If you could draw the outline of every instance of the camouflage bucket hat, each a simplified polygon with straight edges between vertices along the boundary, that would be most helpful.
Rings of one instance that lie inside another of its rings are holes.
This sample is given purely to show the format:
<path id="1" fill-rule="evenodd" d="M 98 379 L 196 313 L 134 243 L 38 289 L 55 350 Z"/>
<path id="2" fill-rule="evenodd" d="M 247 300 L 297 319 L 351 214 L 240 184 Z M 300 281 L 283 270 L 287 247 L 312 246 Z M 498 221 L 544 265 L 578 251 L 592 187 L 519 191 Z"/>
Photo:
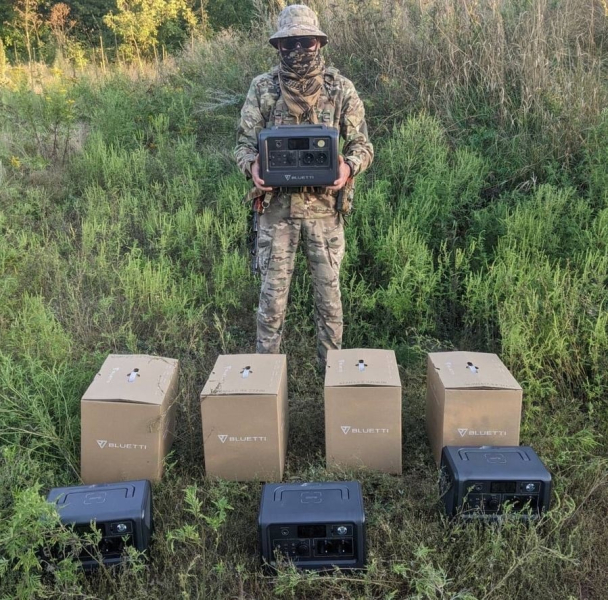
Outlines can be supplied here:
<path id="1" fill-rule="evenodd" d="M 305 5 L 296 4 L 287 7 L 279 14 L 277 22 L 277 32 L 269 38 L 269 42 L 276 48 L 278 48 L 278 41 L 283 38 L 293 37 L 310 36 L 320 37 L 321 46 L 327 44 L 328 39 L 326 34 L 319 29 L 319 23 L 318 18 L 314 11 Z"/>

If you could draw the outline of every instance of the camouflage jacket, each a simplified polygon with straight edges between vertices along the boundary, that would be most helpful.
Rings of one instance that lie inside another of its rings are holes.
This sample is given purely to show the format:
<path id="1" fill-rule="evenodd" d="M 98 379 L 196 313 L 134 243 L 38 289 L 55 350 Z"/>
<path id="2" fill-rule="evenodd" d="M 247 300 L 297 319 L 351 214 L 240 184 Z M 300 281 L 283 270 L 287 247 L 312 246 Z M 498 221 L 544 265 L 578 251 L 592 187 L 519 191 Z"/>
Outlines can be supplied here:
<path id="1" fill-rule="evenodd" d="M 344 141 L 343 156 L 351 164 L 354 176 L 366 169 L 373 161 L 373 147 L 368 138 L 363 105 L 351 81 L 341 75 L 336 68 L 326 67 L 324 76 L 325 84 L 318 101 L 316 108 L 318 122 L 338 129 Z M 297 118 L 291 114 L 281 96 L 278 77 L 278 66 L 270 71 L 255 78 L 252 83 L 241 111 L 241 117 L 237 132 L 237 145 L 235 149 L 235 157 L 239 168 L 247 177 L 251 176 L 250 168 L 258 153 L 258 134 L 264 128 L 275 125 L 290 124 L 298 124 Z M 267 193 L 266 201 L 278 201 L 290 204 L 290 216 L 297 218 L 312 218 L 334 214 L 337 193 L 323 188 L 305 188 L 303 193 L 280 194 L 277 192 Z"/>

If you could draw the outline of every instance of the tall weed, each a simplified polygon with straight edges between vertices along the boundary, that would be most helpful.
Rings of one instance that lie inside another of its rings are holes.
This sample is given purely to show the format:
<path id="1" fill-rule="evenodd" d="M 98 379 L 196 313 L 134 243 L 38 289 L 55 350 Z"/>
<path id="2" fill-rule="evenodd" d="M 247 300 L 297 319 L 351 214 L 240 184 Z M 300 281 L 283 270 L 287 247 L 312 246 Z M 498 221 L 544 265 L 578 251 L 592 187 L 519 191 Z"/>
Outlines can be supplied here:
<path id="1" fill-rule="evenodd" d="M 494 258 L 485 268 L 467 277 L 465 299 L 467 310 L 465 321 L 493 349 L 499 348 L 507 362 L 519 373 L 534 397 L 552 397 L 570 390 L 594 399 L 606 386 L 606 363 L 603 357 L 606 340 L 608 259 L 606 253 L 586 244 L 589 234 L 596 226 L 588 205 L 568 191 L 561 192 L 550 188 L 540 188 L 534 199 L 507 212 L 504 218 L 504 235 L 499 239 Z M 601 246 L 606 242 L 597 239 Z"/>

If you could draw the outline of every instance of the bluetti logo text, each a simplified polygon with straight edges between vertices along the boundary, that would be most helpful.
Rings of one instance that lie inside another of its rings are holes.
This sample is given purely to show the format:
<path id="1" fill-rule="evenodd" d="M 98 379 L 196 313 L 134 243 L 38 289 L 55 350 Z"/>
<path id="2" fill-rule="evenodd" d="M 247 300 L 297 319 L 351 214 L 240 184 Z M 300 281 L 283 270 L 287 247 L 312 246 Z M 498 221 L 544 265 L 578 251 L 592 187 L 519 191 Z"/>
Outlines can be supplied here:
<path id="1" fill-rule="evenodd" d="M 302 181 L 305 180 L 313 180 L 315 176 L 311 175 L 295 175 L 285 174 L 284 176 L 287 181 L 294 180 Z"/>
<path id="2" fill-rule="evenodd" d="M 470 436 L 493 436 L 502 437 L 507 436 L 507 431 L 503 430 L 472 430 L 465 428 L 458 428 L 458 432 L 461 437 Z"/>
<path id="3" fill-rule="evenodd" d="M 223 434 L 219 434 L 218 437 L 221 443 L 224 444 L 227 442 L 266 442 L 268 437 L 262 436 L 231 436 Z"/>
<path id="4" fill-rule="evenodd" d="M 390 429 L 386 428 L 357 428 L 350 426 L 341 426 L 341 430 L 345 435 L 354 434 L 388 434 Z"/>
<path id="5" fill-rule="evenodd" d="M 96 440 L 98 445 L 101 449 L 108 448 L 116 449 L 139 450 L 146 450 L 148 445 L 142 444 L 120 443 L 109 442 L 106 440 Z"/>

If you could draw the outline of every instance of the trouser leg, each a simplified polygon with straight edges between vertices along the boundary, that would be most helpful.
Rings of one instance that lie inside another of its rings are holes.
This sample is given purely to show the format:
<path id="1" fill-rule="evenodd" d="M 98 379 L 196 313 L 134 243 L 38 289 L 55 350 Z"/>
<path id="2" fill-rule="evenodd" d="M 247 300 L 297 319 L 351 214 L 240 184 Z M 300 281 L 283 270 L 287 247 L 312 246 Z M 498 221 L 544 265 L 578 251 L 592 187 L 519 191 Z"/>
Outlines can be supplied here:
<path id="1" fill-rule="evenodd" d="M 341 349 L 343 329 L 343 317 L 339 279 L 340 266 L 345 253 L 345 243 L 343 222 L 339 215 L 335 215 L 316 219 L 304 220 L 302 225 L 306 242 L 306 254 L 314 289 L 314 310 L 317 332 L 317 353 L 320 365 L 325 365 L 328 349 Z"/>
<path id="2" fill-rule="evenodd" d="M 262 282 L 257 315 L 257 337 L 256 352 L 261 353 L 279 353 L 288 296 L 294 265 L 300 232 L 301 220 L 285 217 L 282 210 L 271 210 L 272 206 L 261 217 L 258 244 Z"/>

